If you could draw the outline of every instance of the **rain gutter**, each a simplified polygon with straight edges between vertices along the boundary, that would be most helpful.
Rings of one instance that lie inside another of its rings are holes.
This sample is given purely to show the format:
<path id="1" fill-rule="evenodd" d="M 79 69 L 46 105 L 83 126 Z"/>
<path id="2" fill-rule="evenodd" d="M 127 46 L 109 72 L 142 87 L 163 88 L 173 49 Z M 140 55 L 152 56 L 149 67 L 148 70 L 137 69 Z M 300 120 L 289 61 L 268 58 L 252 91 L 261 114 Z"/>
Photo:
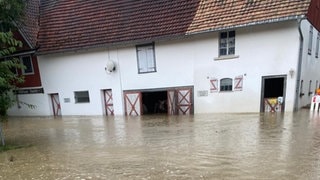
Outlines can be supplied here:
<path id="1" fill-rule="evenodd" d="M 14 57 L 18 56 L 22 56 L 31 54 L 35 54 L 36 50 L 37 49 L 34 49 L 30 50 L 22 52 L 15 53 L 7 56 L 4 56 L 4 58 Z"/>

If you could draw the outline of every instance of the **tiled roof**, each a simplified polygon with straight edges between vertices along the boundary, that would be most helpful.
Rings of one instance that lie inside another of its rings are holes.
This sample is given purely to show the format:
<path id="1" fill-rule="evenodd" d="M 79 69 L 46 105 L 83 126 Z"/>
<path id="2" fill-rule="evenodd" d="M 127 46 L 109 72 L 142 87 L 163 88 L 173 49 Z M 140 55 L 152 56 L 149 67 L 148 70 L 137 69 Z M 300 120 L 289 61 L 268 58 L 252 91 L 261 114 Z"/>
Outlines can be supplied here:
<path id="1" fill-rule="evenodd" d="M 134 43 L 140 43 L 167 38 L 171 38 L 183 36 L 190 34 L 243 26 L 251 24 L 274 22 L 291 19 L 296 19 L 307 14 L 309 5 L 311 0 L 85 0 L 41 0 L 40 23 L 41 28 L 39 34 L 38 42 L 40 46 L 39 53 L 50 53 L 70 51 L 108 46 L 117 44 Z"/>
<path id="2" fill-rule="evenodd" d="M 23 18 L 20 22 L 17 22 L 18 28 L 19 26 L 20 31 L 24 37 L 31 47 L 32 48 L 36 48 L 37 44 L 37 39 L 39 28 L 39 0 L 29 0 L 27 1 L 26 2 L 26 12 Z"/>
<path id="3" fill-rule="evenodd" d="M 199 5 L 198 9 L 193 21 L 188 29 L 188 33 L 196 33 L 234 27 L 244 26 L 252 24 L 258 24 L 270 22 L 276 22 L 284 20 L 293 19 L 297 19 L 298 17 L 307 13 L 311 0 L 202 0 Z"/>
<path id="4" fill-rule="evenodd" d="M 39 35 L 40 52 L 55 52 L 64 51 L 70 49 L 74 50 L 92 47 L 100 47 L 106 44 L 111 44 L 115 43 L 142 40 L 148 40 L 152 41 L 153 38 L 180 35 L 185 33 L 194 16 L 197 9 L 198 0 L 85 0 L 59 0 L 53 1 L 48 0 L 46 1 L 41 1 L 41 29 Z"/>

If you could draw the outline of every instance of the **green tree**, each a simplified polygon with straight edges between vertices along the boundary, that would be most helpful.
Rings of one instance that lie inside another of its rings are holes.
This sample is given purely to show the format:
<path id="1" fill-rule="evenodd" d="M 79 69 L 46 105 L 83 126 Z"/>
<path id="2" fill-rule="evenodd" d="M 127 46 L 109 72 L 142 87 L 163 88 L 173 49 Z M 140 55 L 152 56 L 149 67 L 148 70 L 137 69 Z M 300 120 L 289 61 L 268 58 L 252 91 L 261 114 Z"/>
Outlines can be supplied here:
<path id="1" fill-rule="evenodd" d="M 15 23 L 19 21 L 23 15 L 25 5 L 24 0 L 0 0 L 0 118 L 6 116 L 7 111 L 14 103 L 15 99 L 13 94 L 13 90 L 16 89 L 16 84 L 23 82 L 23 77 L 17 75 L 14 71 L 19 68 L 23 68 L 23 66 L 19 63 L 17 59 L 11 56 L 16 50 L 16 48 L 22 46 L 22 42 L 15 39 L 12 32 L 15 30 Z M 2 145 L 5 145 L 3 133 L 2 128 L 0 123 L 0 136 Z"/>

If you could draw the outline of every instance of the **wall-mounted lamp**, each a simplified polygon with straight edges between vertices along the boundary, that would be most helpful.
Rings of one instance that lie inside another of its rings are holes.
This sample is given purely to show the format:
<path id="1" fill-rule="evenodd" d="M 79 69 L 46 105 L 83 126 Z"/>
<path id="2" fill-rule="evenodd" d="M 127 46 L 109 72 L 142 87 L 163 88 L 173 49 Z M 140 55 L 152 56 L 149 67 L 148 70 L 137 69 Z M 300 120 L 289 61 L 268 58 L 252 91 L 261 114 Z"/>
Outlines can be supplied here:
<path id="1" fill-rule="evenodd" d="M 294 69 L 291 68 L 289 71 L 289 74 L 292 79 L 293 77 L 295 72 Z"/>

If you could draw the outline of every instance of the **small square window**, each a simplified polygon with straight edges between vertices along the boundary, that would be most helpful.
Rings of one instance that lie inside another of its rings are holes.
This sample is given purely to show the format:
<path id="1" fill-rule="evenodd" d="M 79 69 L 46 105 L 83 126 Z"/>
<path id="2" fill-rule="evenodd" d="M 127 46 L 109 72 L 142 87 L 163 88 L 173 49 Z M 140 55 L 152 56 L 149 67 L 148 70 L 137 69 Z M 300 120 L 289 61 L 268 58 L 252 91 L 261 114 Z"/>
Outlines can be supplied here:
<path id="1" fill-rule="evenodd" d="M 89 93 L 88 91 L 75 91 L 74 93 L 75 99 L 75 103 L 86 103 L 90 102 Z"/>
<path id="2" fill-rule="evenodd" d="M 23 74 L 32 74 L 34 73 L 33 68 L 31 56 L 23 56 L 20 58 L 22 63 L 25 67 L 26 68 L 22 70 Z"/>
<path id="3" fill-rule="evenodd" d="M 232 91 L 232 79 L 230 78 L 223 78 L 225 79 L 221 79 L 220 82 L 220 91 Z"/>

